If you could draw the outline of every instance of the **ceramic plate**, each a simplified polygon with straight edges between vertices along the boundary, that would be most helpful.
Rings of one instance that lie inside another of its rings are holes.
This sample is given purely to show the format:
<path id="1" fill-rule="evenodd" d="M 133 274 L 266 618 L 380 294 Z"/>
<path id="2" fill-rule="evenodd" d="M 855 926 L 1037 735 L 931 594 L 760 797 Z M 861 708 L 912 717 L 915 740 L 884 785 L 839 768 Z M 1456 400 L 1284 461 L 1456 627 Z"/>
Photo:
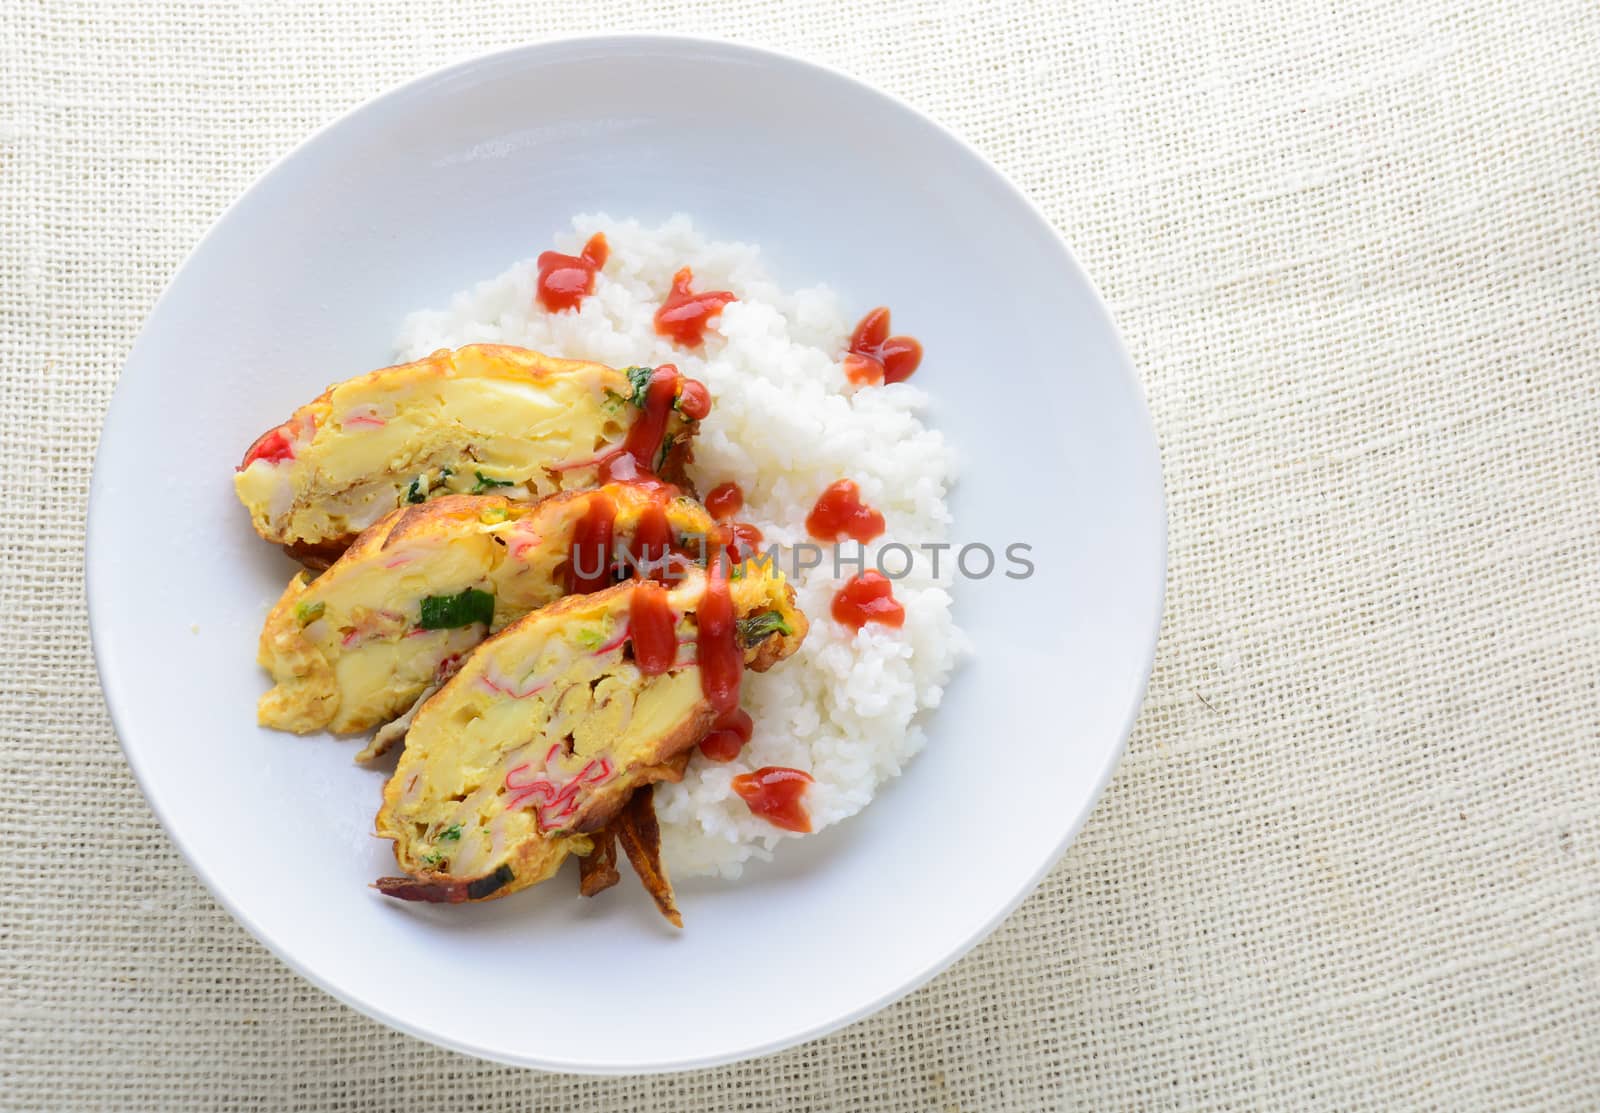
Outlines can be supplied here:
<path id="1" fill-rule="evenodd" d="M 442 1046 L 509 1063 L 580 1072 L 642 1072 L 713 1064 L 791 1046 L 873 1012 L 932 977 L 990 932 L 1040 881 L 1084 821 L 1116 762 L 1142 696 L 1160 617 L 1165 549 L 1162 487 L 1154 438 L 1140 390 L 1104 305 L 1053 229 L 1016 189 L 961 141 L 901 103 L 826 68 L 745 47 L 683 38 L 625 36 L 545 42 L 456 64 L 383 95 L 322 130 L 268 171 L 216 224 L 170 284 L 129 357 L 104 427 L 93 480 L 87 565 L 94 645 L 104 688 L 128 760 L 161 821 L 210 890 L 256 937 L 312 982 L 373 1017 Z M 930 353 L 918 381 L 936 399 L 928 418 L 961 453 L 961 479 L 952 501 L 955 541 L 1032 544 L 1035 576 L 959 581 L 955 615 L 975 646 L 928 725 L 927 749 L 864 812 L 753 867 L 740 882 L 687 881 L 678 888 L 688 927 L 674 933 L 631 881 L 596 902 L 578 899 L 570 876 L 501 901 L 461 907 L 411 907 L 377 896 L 368 883 L 394 869 L 389 846 L 370 835 L 380 781 L 350 760 L 354 746 L 258 730 L 253 707 L 266 682 L 253 660 L 260 623 L 293 567 L 252 533 L 230 482 L 241 452 L 260 431 L 331 382 L 390 362 L 401 318 L 545 248 L 576 212 L 599 211 L 655 221 L 682 210 L 710 237 L 761 243 L 768 268 L 788 288 L 826 281 L 849 307 L 888 304 Z"/>

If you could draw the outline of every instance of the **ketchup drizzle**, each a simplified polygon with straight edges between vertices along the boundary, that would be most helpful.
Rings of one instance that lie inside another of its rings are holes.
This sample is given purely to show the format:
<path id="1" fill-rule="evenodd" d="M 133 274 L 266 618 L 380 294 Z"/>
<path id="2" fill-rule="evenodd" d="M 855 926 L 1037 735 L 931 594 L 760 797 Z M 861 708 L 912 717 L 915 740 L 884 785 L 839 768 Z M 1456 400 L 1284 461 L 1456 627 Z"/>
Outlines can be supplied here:
<path id="1" fill-rule="evenodd" d="M 725 527 L 724 545 L 732 561 L 740 562 L 757 553 L 764 536 L 760 528 L 748 523 L 737 522 Z"/>
<path id="2" fill-rule="evenodd" d="M 743 506 L 744 500 L 742 489 L 737 482 L 729 481 L 715 486 L 705 497 L 704 504 L 708 512 L 716 519 L 734 518 Z"/>
<path id="3" fill-rule="evenodd" d="M 567 566 L 567 589 L 570 594 L 591 593 L 610 586 L 615 520 L 615 506 L 606 495 L 596 495 L 591 499 L 584 515 L 575 528 L 569 550 Z"/>
<path id="4" fill-rule="evenodd" d="M 858 631 L 870 621 L 897 629 L 903 625 L 905 613 L 903 608 L 893 597 L 891 581 L 875 570 L 867 570 L 848 581 L 836 594 L 832 604 L 832 615 L 839 623 Z"/>
<path id="5" fill-rule="evenodd" d="M 861 501 L 859 486 L 853 480 L 841 479 L 828 487 L 819 497 L 806 520 L 807 531 L 818 540 L 837 541 L 847 537 L 864 543 L 882 534 L 885 527 L 885 520 L 882 514 Z"/>
<path id="6" fill-rule="evenodd" d="M 585 245 L 580 255 L 574 256 L 554 251 L 543 252 L 538 257 L 537 300 L 549 311 L 554 312 L 577 307 L 583 298 L 593 293 L 596 273 L 603 267 L 609 256 L 609 247 L 603 233 L 596 233 Z"/>
<path id="7" fill-rule="evenodd" d="M 723 561 L 714 555 L 707 573 L 704 591 L 697 610 L 698 640 L 697 659 L 701 674 L 702 692 L 715 710 L 724 715 L 738 708 L 744 657 L 736 638 L 735 614 Z"/>
<path id="8" fill-rule="evenodd" d="M 903 382 L 915 372 L 923 356 L 922 346 L 915 338 L 903 335 L 890 336 L 890 310 L 886 307 L 878 307 L 866 314 L 853 331 L 844 360 L 844 370 L 850 382 L 857 385 Z"/>
<path id="9" fill-rule="evenodd" d="M 677 651 L 675 620 L 666 588 L 650 580 L 641 580 L 634 586 L 630 601 L 629 624 L 634 660 L 641 673 L 648 677 L 666 673 L 673 666 Z"/>
<path id="10" fill-rule="evenodd" d="M 813 783 L 813 778 L 805 772 L 791 768 L 770 766 L 733 777 L 731 784 L 734 790 L 747 804 L 751 812 L 778 827 L 800 833 L 808 833 L 812 830 L 809 815 L 802 801 L 807 788 Z"/>
<path id="11" fill-rule="evenodd" d="M 712 729 L 700 743 L 701 752 L 710 760 L 724 763 L 734 760 L 750 740 L 753 733 L 753 721 L 750 715 L 740 707 L 723 714 L 715 720 Z"/>
<path id="12" fill-rule="evenodd" d="M 648 577 L 653 580 L 664 580 L 666 576 L 666 558 L 671 550 L 673 541 L 672 530 L 665 508 L 660 501 L 652 501 L 641 513 L 634 527 L 633 550 L 636 566 L 649 565 Z"/>
<path id="13" fill-rule="evenodd" d="M 677 404 L 681 413 L 689 420 L 701 420 L 709 414 L 711 409 L 711 396 L 705 385 L 697 380 L 684 378 L 681 385 Z"/>
<path id="14" fill-rule="evenodd" d="M 683 267 L 674 276 L 670 292 L 655 315 L 655 329 L 657 333 L 687 347 L 696 347 L 702 343 L 711 317 L 719 314 L 725 305 L 737 300 L 730 291 L 705 291 L 696 293 L 691 290 L 692 275 L 691 268 Z"/>

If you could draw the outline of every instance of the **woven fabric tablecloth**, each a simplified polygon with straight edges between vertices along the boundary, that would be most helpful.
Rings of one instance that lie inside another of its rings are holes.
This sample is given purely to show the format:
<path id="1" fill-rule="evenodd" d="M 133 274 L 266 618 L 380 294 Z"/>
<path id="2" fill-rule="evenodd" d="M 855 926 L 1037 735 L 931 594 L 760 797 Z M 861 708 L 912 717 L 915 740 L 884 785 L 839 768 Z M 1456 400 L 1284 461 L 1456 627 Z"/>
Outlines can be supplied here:
<path id="1" fill-rule="evenodd" d="M 1585 0 L 1336 3 L 1188 0 L 1015 4 L 896 0 L 667 2 L 110 4 L 0 0 L 0 998 L 0 1105 L 14 1108 L 970 1111 L 1072 1108 L 1600 1108 L 1600 4 Z M 834 64 L 904 96 L 969 138 L 1045 207 L 1109 298 L 1143 377 L 1160 435 L 1172 517 L 1168 611 L 1149 696 L 1124 763 L 1086 830 L 1046 883 L 987 943 L 918 994 L 828 1039 L 752 1064 L 655 1079 L 577 1079 L 485 1065 L 392 1033 L 303 983 L 231 921 L 180 861 L 129 776 L 98 692 L 83 610 L 83 523 L 92 449 L 122 361 L 161 287 L 218 212 L 292 143 L 363 98 L 445 61 L 551 33 L 631 29 L 692 30 L 782 47 Z"/>

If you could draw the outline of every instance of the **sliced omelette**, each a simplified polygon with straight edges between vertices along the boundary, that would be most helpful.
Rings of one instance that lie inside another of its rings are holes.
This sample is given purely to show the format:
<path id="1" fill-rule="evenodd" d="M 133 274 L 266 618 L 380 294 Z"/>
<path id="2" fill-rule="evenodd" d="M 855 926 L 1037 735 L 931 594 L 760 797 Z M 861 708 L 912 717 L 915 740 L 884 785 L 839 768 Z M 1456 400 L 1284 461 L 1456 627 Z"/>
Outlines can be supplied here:
<path id="1" fill-rule="evenodd" d="M 300 733 L 326 729 L 337 733 L 360 732 L 394 720 L 454 671 L 462 656 L 496 630 L 574 590 L 588 590 L 612 583 L 612 570 L 662 573 L 673 547 L 712 535 L 717 527 L 700 503 L 661 485 L 614 483 L 592 490 L 567 492 L 531 505 L 501 496 L 448 496 L 392 511 L 367 531 L 327 570 L 314 578 L 299 572 L 268 615 L 259 641 L 258 660 L 276 682 L 258 703 L 258 720 L 264 726 Z M 361 757 L 374 757 L 407 729 L 404 721 L 383 732 Z M 608 563 L 600 549 L 627 555 Z"/>
<path id="2" fill-rule="evenodd" d="M 381 879 L 379 890 L 403 899 L 453 903 L 501 896 L 549 878 L 568 854 L 594 852 L 596 840 L 641 787 L 679 777 L 689 752 L 724 715 L 737 713 L 740 672 L 747 667 L 761 672 L 797 650 L 808 628 L 789 587 L 769 562 L 750 562 L 731 580 L 715 564 L 711 573 L 692 567 L 676 585 L 637 579 L 591 595 L 569 596 L 521 619 L 481 645 L 415 715 L 399 765 L 386 786 L 375 830 L 392 841 L 403 877 Z"/>
<path id="3" fill-rule="evenodd" d="M 617 370 L 595 363 L 558 359 L 518 347 L 480 344 L 440 351 L 417 361 L 374 371 L 334 386 L 254 442 L 235 475 L 235 487 L 258 533 L 314 567 L 323 567 L 365 529 L 396 508 L 451 493 L 496 493 L 521 501 L 603 482 L 608 463 L 628 455 L 640 470 L 680 479 L 693 433 L 711 405 L 704 387 L 670 367 Z"/>

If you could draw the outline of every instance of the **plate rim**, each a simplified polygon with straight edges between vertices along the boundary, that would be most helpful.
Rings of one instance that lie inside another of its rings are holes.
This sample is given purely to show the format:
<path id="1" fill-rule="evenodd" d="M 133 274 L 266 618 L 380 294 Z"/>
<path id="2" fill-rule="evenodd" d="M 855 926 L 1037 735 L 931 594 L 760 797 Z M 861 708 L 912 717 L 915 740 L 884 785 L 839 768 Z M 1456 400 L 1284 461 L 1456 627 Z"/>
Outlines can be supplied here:
<path id="1" fill-rule="evenodd" d="M 555 34 L 472 54 L 429 69 L 367 97 L 322 123 L 266 166 L 207 226 L 151 305 L 124 361 L 100 424 L 85 515 L 84 579 L 91 646 L 101 693 L 121 751 L 146 802 L 174 848 L 213 898 L 246 932 L 299 977 L 353 1010 L 413 1038 L 477 1059 L 546 1072 L 596 1077 L 618 1077 L 686 1072 L 759 1059 L 817 1040 L 877 1013 L 930 983 L 994 933 L 1055 869 L 1097 807 L 1122 758 L 1147 694 L 1165 611 L 1169 531 L 1167 498 L 1158 439 L 1148 398 L 1108 303 L 1065 239 L 1032 198 L 964 137 L 907 100 L 834 66 L 778 48 L 716 36 L 673 32 L 623 32 Z M 647 48 L 708 49 L 760 63 L 794 66 L 848 86 L 853 93 L 889 102 L 958 146 L 1046 232 L 1087 291 L 1092 310 L 1108 331 L 1114 364 L 1140 402 L 1137 423 L 1151 457 L 1157 482 L 1157 543 L 1159 547 L 1152 622 L 1143 639 L 1147 647 L 1137 683 L 1117 737 L 1098 770 L 1086 805 L 1026 883 L 966 939 L 897 987 L 832 1019 L 786 1036 L 711 1054 L 619 1065 L 502 1053 L 428 1030 L 392 1014 L 313 973 L 254 922 L 198 864 L 151 792 L 146 773 L 131 748 L 106 669 L 106 632 L 97 621 L 102 546 L 95 545 L 105 482 L 101 465 L 105 434 L 124 396 L 124 375 L 144 343 L 147 326 L 213 236 L 268 178 L 333 129 L 416 87 L 520 54 L 533 59 L 546 48 L 582 45 L 610 50 Z"/>

